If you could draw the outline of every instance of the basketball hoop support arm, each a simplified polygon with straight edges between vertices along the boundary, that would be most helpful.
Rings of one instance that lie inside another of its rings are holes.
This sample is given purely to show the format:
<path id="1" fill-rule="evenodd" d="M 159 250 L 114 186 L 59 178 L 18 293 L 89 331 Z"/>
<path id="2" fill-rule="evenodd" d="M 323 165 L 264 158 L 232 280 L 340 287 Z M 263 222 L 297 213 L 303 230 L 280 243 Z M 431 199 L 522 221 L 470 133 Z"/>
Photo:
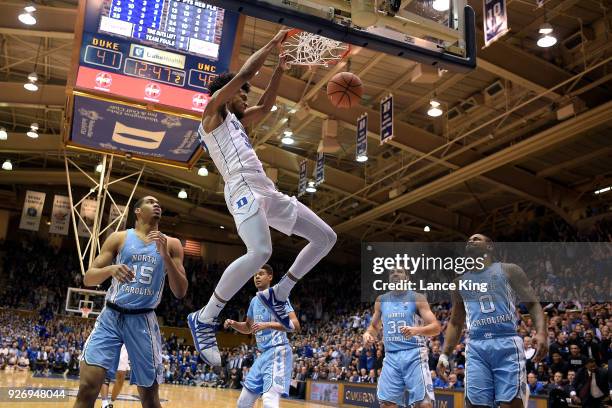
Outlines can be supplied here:
<path id="1" fill-rule="evenodd" d="M 70 204 L 73 229 L 80 263 L 81 272 L 83 276 L 91 266 L 93 261 L 100 251 L 100 238 L 111 228 L 117 231 L 127 216 L 131 201 L 136 191 L 145 168 L 144 164 L 137 171 L 111 181 L 111 175 L 114 156 L 107 154 L 101 154 L 102 158 L 101 162 L 102 168 L 98 180 L 92 177 L 76 163 L 64 152 L 65 167 Z M 136 180 L 132 188 L 124 210 L 120 212 L 120 216 L 110 222 L 102 229 L 104 212 L 107 196 L 111 204 L 119 213 L 117 204 L 109 188 L 114 184 L 135 177 Z M 86 199 L 91 199 L 95 194 L 96 207 L 92 226 L 88 225 L 80 214 L 80 207 Z M 89 191 L 76 202 L 72 186 L 73 182 L 77 177 L 81 180 L 85 179 L 85 184 L 90 186 Z M 88 238 L 83 248 L 79 235 L 79 222 L 85 227 Z M 78 172 L 71 172 L 71 166 L 75 168 Z"/>

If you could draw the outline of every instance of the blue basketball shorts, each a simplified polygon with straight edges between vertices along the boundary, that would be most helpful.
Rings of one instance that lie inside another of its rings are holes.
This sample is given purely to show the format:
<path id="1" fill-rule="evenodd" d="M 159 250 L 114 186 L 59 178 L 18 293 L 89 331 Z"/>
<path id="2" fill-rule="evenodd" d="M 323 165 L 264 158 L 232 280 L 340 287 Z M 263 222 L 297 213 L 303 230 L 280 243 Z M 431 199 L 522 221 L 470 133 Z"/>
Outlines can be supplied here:
<path id="1" fill-rule="evenodd" d="M 125 344 L 129 357 L 131 368 L 130 383 L 144 387 L 150 387 L 156 382 L 163 383 L 163 369 L 161 353 L 161 336 L 155 312 L 130 315 L 121 313 L 105 307 L 96 320 L 94 327 L 84 346 L 81 357 L 87 364 L 101 367 L 107 370 L 107 377 L 114 379 L 120 359 L 122 345 Z"/>
<path id="2" fill-rule="evenodd" d="M 291 347 L 287 344 L 266 349 L 255 361 L 248 373 L 242 385 L 252 393 L 261 395 L 272 390 L 284 397 L 288 396 L 290 387 L 293 357 Z"/>
<path id="3" fill-rule="evenodd" d="M 384 358 L 381 376 L 378 382 L 377 393 L 378 400 L 397 404 L 399 406 L 405 407 L 423 401 L 434 401 L 434 391 L 431 376 L 428 365 L 428 350 L 424 347 L 417 347 L 398 351 L 387 351 Z M 408 395 L 406 399 L 406 392 Z"/>
<path id="4" fill-rule="evenodd" d="M 495 406 L 501 403 L 507 403 L 519 397 L 527 407 L 528 395 L 525 355 L 522 338 L 515 336 L 487 339 L 469 340 L 466 349 L 465 386 L 466 398 L 472 405 Z"/>

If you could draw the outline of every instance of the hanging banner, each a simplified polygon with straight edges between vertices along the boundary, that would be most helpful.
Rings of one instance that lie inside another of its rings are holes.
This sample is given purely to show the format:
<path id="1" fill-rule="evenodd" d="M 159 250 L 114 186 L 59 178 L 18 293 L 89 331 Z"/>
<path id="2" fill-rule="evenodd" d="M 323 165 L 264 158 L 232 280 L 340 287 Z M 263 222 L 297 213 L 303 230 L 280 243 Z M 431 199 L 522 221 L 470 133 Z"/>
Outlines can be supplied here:
<path id="1" fill-rule="evenodd" d="M 116 206 L 111 203 L 109 214 L 108 225 L 112 223 L 117 219 L 121 217 L 127 206 L 120 205 L 116 205 Z M 125 230 L 127 221 L 127 212 L 125 216 L 119 223 L 119 227 L 117 229 L 117 223 L 114 223 L 111 227 L 107 229 L 106 236 L 110 235 L 112 232 L 117 231 Z"/>
<path id="2" fill-rule="evenodd" d="M 484 30 L 484 36 L 485 48 L 509 31 L 508 26 L 506 4 L 506 0 L 484 0 L 484 14 L 485 18 L 483 18 Z"/>
<path id="3" fill-rule="evenodd" d="M 298 186 L 298 197 L 303 195 L 306 191 L 307 183 L 307 161 L 305 160 L 301 162 L 300 163 L 299 179 Z"/>
<path id="4" fill-rule="evenodd" d="M 356 150 L 356 159 L 359 160 L 359 157 L 363 156 L 367 157 L 367 138 L 368 122 L 368 118 L 367 114 L 363 114 L 358 118 L 357 125 Z"/>
<path id="5" fill-rule="evenodd" d="M 90 237 L 90 232 L 93 228 L 95 218 L 96 214 L 97 200 L 89 199 L 85 199 L 81 204 L 79 213 L 82 219 L 79 219 L 79 222 L 77 228 L 78 235 L 81 237 Z"/>
<path id="6" fill-rule="evenodd" d="M 324 157 L 325 157 L 323 152 L 319 152 L 321 153 L 317 153 L 317 155 L 316 166 L 314 175 L 315 179 L 315 185 L 319 185 L 324 182 L 325 178 L 324 171 Z"/>
<path id="7" fill-rule="evenodd" d="M 53 234 L 68 235 L 70 220 L 71 209 L 69 197 L 58 195 L 54 196 L 53 208 L 51 218 L 51 222 L 49 230 L 49 234 Z"/>
<path id="8" fill-rule="evenodd" d="M 381 145 L 393 138 L 393 97 L 391 94 L 381 100 L 380 105 L 380 143 Z"/>
<path id="9" fill-rule="evenodd" d="M 42 192 L 31 191 L 27 190 L 25 198 L 19 228 L 21 229 L 33 231 L 38 231 L 39 229 L 46 193 Z"/>

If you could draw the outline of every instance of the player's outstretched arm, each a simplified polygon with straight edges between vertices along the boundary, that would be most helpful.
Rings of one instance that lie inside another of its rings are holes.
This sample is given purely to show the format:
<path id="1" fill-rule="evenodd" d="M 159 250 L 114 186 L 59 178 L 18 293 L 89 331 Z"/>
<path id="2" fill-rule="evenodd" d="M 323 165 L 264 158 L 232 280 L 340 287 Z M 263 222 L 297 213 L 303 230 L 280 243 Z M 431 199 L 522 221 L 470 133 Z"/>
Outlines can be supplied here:
<path id="1" fill-rule="evenodd" d="M 289 30 L 282 29 L 274 36 L 272 40 L 259 50 L 250 56 L 240 70 L 231 81 L 212 95 L 206 107 L 204 114 L 204 120 L 209 115 L 216 115 L 220 107 L 232 99 L 244 84 L 254 77 L 257 72 L 263 65 L 267 57 L 282 41 Z"/>
<path id="2" fill-rule="evenodd" d="M 248 108 L 245 112 L 244 116 L 241 120 L 244 126 L 248 126 L 256 124 L 262 120 L 271 110 L 276 100 L 279 87 L 283 74 L 289 67 L 286 61 L 286 57 L 280 57 L 278 64 L 265 91 L 256 105 Z"/>
<path id="3" fill-rule="evenodd" d="M 255 333 L 259 331 L 269 329 L 277 331 L 281 331 L 290 332 L 279 322 L 273 321 L 275 322 L 258 322 L 251 325 L 252 332 Z M 294 325 L 294 330 L 290 331 L 293 333 L 298 332 L 302 329 L 297 318 L 297 317 L 294 311 L 288 313 L 288 316 Z"/>
<path id="4" fill-rule="evenodd" d="M 412 327 L 408 326 L 404 326 L 400 328 L 400 332 L 406 337 L 409 338 L 413 336 L 435 336 L 439 334 L 441 330 L 441 326 L 438 320 L 432 311 L 426 297 L 421 294 L 417 294 L 416 303 L 419 314 L 424 321 L 425 325 Z"/>
<path id="5" fill-rule="evenodd" d="M 528 278 L 522 268 L 515 264 L 503 264 L 503 268 L 509 279 L 511 286 L 518 296 L 518 298 L 527 308 L 536 328 L 536 334 L 533 338 L 537 349 L 536 353 L 533 358 L 533 362 L 539 362 L 545 357 L 548 351 L 547 329 L 543 310 L 529 282 Z"/>
<path id="6" fill-rule="evenodd" d="M 369 347 L 377 340 L 379 332 L 382 328 L 381 311 L 381 300 L 379 295 L 375 303 L 374 312 L 369 326 L 366 330 L 363 335 L 363 341 L 365 346 Z"/>
<path id="7" fill-rule="evenodd" d="M 249 318 L 248 318 L 243 322 L 238 322 L 230 319 L 226 319 L 224 323 L 224 326 L 227 330 L 227 328 L 231 328 L 243 334 L 251 334 L 252 332 L 252 327 L 253 321 Z"/>
<path id="8" fill-rule="evenodd" d="M 456 290 L 451 293 L 452 299 L 452 305 L 451 316 L 446 329 L 444 346 L 443 347 L 438 366 L 443 365 L 444 367 L 448 367 L 448 355 L 451 354 L 454 348 L 459 342 L 465 321 L 465 310 L 462 298 Z"/>
<path id="9" fill-rule="evenodd" d="M 122 283 L 128 282 L 134 278 L 134 272 L 126 265 L 119 264 L 115 265 L 112 264 L 113 260 L 121 247 L 125 239 L 126 231 L 119 231 L 111 234 L 104 243 L 99 254 L 93 262 L 91 267 L 87 271 L 82 282 L 86 286 L 97 286 L 112 276 Z"/>

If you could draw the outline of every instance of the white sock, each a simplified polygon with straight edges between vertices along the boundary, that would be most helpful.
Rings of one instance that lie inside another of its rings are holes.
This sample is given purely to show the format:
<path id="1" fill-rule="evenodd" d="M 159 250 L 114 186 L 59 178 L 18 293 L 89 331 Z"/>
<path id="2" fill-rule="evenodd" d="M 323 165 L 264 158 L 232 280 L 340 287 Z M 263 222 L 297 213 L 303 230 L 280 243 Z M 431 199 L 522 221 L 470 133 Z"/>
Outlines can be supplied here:
<path id="1" fill-rule="evenodd" d="M 102 399 L 102 408 L 106 408 L 109 404 L 108 399 Z"/>
<path id="2" fill-rule="evenodd" d="M 275 294 L 277 298 L 282 301 L 288 298 L 290 292 L 293 288 L 297 282 L 288 277 L 286 273 L 278 283 L 275 287 Z"/>
<path id="3" fill-rule="evenodd" d="M 213 294 L 210 299 L 206 306 L 200 310 L 198 318 L 199 322 L 203 322 L 217 317 L 223 309 L 227 303 L 219 301 L 217 297 Z"/>

